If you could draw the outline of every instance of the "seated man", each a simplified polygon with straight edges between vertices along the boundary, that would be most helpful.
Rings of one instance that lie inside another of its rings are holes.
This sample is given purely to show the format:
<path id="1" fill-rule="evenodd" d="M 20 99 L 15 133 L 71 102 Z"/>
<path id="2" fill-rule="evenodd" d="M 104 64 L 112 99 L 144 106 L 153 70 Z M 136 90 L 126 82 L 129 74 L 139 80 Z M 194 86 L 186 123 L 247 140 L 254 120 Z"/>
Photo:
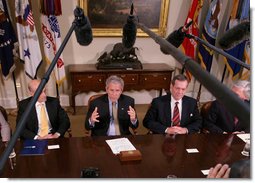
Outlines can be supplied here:
<path id="1" fill-rule="evenodd" d="M 214 101 L 213 101 L 208 113 L 203 120 L 203 125 L 205 129 L 212 133 L 240 133 L 249 132 L 249 129 L 244 127 L 243 123 L 236 117 L 232 114 L 228 110 L 220 101 L 216 100 Z M 249 105 L 250 93 L 250 82 L 248 81 L 242 80 L 238 80 L 232 87 L 232 91 L 237 94 L 237 96 Z"/>
<path id="2" fill-rule="evenodd" d="M 154 133 L 167 134 L 185 134 L 190 133 L 199 132 L 202 124 L 202 120 L 199 113 L 196 100 L 190 97 L 184 95 L 188 86 L 188 82 L 187 78 L 183 75 L 177 75 L 172 79 L 170 87 L 171 94 L 166 94 L 168 95 L 158 97 L 153 99 L 150 107 L 147 112 L 143 121 L 143 125 L 147 128 Z"/>
<path id="3" fill-rule="evenodd" d="M 28 120 L 27 118 L 25 126 L 20 136 L 23 139 L 49 139 L 54 138 L 63 137 L 66 131 L 69 129 L 70 125 L 69 117 L 64 110 L 60 105 L 59 99 L 52 97 L 47 97 L 45 92 L 45 88 L 44 88 L 30 114 Z M 23 100 L 19 102 L 18 113 L 16 121 L 17 125 L 22 115 L 23 114 L 32 98 L 32 97 Z M 31 96 L 34 96 L 36 90 L 40 84 L 40 80 L 32 80 L 28 85 L 29 93 L 30 91 Z"/>
<path id="4" fill-rule="evenodd" d="M 103 95 L 93 100 L 90 105 L 87 113 L 85 123 L 85 127 L 87 130 L 91 130 L 91 136 L 105 136 L 122 135 L 126 135 L 130 134 L 129 127 L 136 129 L 139 123 L 136 114 L 134 107 L 134 99 L 128 96 L 122 94 L 124 86 L 124 81 L 120 77 L 114 76 L 110 76 L 106 81 L 106 94 Z"/>
<path id="5" fill-rule="evenodd" d="M 3 142 L 8 142 L 10 140 L 11 134 L 11 129 L 9 124 L 8 121 L 6 110 L 1 106 L 0 107 L 0 123 L 1 137 Z"/>

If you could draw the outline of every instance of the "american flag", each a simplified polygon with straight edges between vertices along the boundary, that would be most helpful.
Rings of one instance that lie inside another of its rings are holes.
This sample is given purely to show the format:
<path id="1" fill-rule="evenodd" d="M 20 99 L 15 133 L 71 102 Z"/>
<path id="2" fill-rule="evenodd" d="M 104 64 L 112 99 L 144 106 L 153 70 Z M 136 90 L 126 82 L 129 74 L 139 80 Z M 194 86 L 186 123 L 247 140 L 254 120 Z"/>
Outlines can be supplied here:
<path id="1" fill-rule="evenodd" d="M 25 14 L 26 18 L 24 19 L 30 24 L 28 25 L 34 26 L 34 21 L 33 16 L 31 11 L 30 9 L 28 15 Z"/>
<path id="2" fill-rule="evenodd" d="M 27 75 L 31 78 L 36 78 L 37 72 L 37 71 L 42 60 L 42 57 L 37 34 L 35 27 L 32 11 L 28 0 L 16 0 L 15 3 L 16 10 L 15 12 L 17 23 L 17 30 L 19 42 L 20 59 L 24 62 L 25 66 L 25 71 Z"/>

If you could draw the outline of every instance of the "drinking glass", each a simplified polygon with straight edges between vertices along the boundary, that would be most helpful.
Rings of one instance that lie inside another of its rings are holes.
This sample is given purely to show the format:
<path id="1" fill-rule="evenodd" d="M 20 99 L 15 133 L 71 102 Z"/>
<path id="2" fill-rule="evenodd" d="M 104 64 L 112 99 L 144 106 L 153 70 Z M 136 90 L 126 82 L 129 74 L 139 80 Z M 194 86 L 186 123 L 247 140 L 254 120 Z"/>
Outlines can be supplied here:
<path id="1" fill-rule="evenodd" d="M 246 156 L 250 156 L 250 140 L 247 140 L 242 152 L 241 151 L 242 155 Z"/>

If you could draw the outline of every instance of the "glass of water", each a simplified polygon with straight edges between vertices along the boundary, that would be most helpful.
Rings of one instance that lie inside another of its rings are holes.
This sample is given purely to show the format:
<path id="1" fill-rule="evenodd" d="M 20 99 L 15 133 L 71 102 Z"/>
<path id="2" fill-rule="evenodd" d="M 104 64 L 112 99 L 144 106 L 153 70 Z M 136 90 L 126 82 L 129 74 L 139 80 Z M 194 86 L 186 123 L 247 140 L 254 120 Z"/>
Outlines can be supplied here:
<path id="1" fill-rule="evenodd" d="M 250 156 L 250 140 L 247 140 L 242 152 L 241 151 L 242 155 L 246 156 Z"/>

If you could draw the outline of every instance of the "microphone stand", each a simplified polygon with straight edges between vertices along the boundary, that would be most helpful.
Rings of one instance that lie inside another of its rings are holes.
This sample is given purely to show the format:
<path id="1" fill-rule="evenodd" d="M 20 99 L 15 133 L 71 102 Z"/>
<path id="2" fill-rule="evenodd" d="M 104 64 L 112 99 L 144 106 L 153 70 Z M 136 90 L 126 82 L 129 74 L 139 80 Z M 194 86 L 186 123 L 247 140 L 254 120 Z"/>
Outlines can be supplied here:
<path id="1" fill-rule="evenodd" d="M 231 113 L 238 117 L 239 120 L 244 122 L 245 127 L 249 128 L 250 122 L 250 106 L 244 102 L 233 93 L 230 89 L 225 86 L 217 79 L 213 76 L 209 74 L 206 70 L 202 69 L 200 65 L 192 59 L 184 54 L 179 50 L 167 41 L 153 32 L 148 28 L 135 20 L 134 23 L 150 36 L 156 43 L 163 47 L 166 52 L 170 54 L 181 64 L 189 71 L 190 71 L 195 78 L 202 84 L 218 99 L 229 109 Z"/>
<path id="2" fill-rule="evenodd" d="M 56 53 L 56 54 L 48 69 L 42 79 L 37 89 L 28 106 L 25 111 L 21 117 L 21 118 L 17 125 L 16 129 L 11 138 L 0 159 L 0 173 L 1 175 L 5 165 L 5 163 L 7 160 L 9 156 L 12 151 L 15 144 L 20 135 L 20 134 L 24 127 L 26 123 L 26 121 L 29 117 L 30 112 L 31 114 L 32 109 L 37 101 L 41 93 L 49 79 L 50 75 L 52 72 L 56 64 L 72 33 L 76 27 L 77 26 L 79 17 L 75 17 L 74 22 L 73 20 L 72 25 L 69 30 L 60 47 Z"/>
<path id="3" fill-rule="evenodd" d="M 244 67 L 249 70 L 250 70 L 250 65 L 249 65 L 238 59 L 227 53 L 221 49 L 218 48 L 210 44 L 204 40 L 198 37 L 191 34 L 184 33 L 185 36 L 190 39 L 194 39 L 195 41 L 199 41 L 198 42 L 203 44 L 222 55 Z"/>

